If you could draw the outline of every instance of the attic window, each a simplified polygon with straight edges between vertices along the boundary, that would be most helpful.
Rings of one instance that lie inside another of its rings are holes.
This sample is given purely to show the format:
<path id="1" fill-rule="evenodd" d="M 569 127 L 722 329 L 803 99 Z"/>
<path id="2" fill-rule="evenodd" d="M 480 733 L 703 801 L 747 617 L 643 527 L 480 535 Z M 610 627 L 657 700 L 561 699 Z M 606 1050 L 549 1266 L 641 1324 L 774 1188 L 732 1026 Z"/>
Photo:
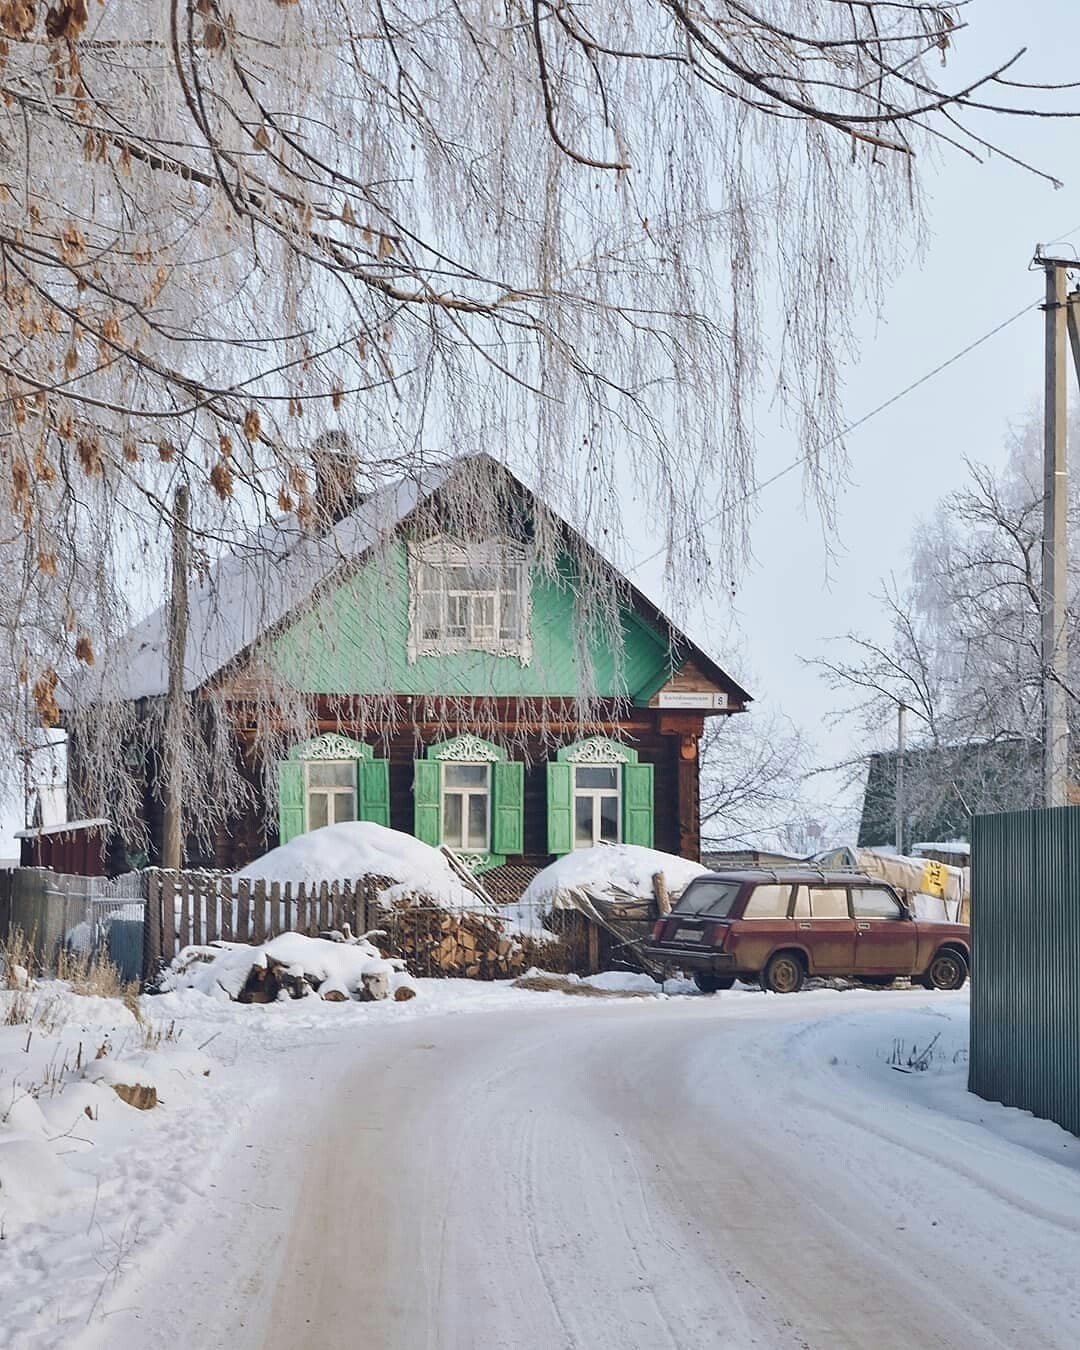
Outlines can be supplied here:
<path id="1" fill-rule="evenodd" d="M 520 545 L 504 540 L 464 544 L 437 537 L 413 546 L 410 556 L 411 594 L 410 657 L 476 650 L 528 659 L 530 655 L 528 573 L 526 555 Z"/>

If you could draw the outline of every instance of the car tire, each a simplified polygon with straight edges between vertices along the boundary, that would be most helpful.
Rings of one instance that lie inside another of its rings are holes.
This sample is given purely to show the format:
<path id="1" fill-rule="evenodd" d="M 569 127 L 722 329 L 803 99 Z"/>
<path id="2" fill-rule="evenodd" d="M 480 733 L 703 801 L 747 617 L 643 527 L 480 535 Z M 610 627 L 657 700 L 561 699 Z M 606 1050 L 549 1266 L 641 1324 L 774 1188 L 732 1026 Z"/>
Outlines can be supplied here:
<path id="1" fill-rule="evenodd" d="M 945 991 L 953 991 L 961 989 L 968 978 L 968 964 L 962 954 L 949 948 L 936 953 L 920 982 L 926 989 Z"/>
<path id="2" fill-rule="evenodd" d="M 735 976 L 721 976 L 698 972 L 693 975 L 695 986 L 704 994 L 711 994 L 719 991 L 731 989 L 735 981 Z"/>
<path id="3" fill-rule="evenodd" d="M 805 978 L 805 969 L 800 957 L 792 952 L 780 952 L 771 957 L 761 977 L 761 984 L 764 989 L 781 994 L 796 993 L 801 989 Z"/>

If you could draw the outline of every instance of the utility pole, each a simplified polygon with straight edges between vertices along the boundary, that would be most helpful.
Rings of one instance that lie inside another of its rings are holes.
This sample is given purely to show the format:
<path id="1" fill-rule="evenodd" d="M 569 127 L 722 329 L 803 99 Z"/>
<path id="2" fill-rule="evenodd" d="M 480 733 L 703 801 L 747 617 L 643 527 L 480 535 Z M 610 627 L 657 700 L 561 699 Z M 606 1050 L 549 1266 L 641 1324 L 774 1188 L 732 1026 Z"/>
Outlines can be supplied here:
<path id="1" fill-rule="evenodd" d="M 163 755 L 164 781 L 164 809 L 161 866 L 178 871 L 182 863 L 183 841 L 182 804 L 183 784 L 183 739 L 186 731 L 184 669 L 188 622 L 188 598 L 187 587 L 189 536 L 189 493 L 186 485 L 177 487 L 174 501 L 171 582 L 168 618 L 168 681 L 166 701 Z"/>
<path id="2" fill-rule="evenodd" d="M 1067 397 L 1066 383 L 1067 273 L 1080 267 L 1078 260 L 1046 257 L 1038 245 L 1034 262 L 1044 270 L 1046 283 L 1045 320 L 1044 513 L 1041 565 L 1041 651 L 1043 706 L 1043 797 L 1046 808 L 1067 805 L 1069 758 L 1069 735 L 1065 688 L 1067 679 L 1066 603 L 1067 597 L 1067 464 L 1066 441 Z"/>
<path id="3" fill-rule="evenodd" d="M 898 706 L 897 715 L 897 751 L 894 800 L 895 814 L 895 846 L 897 854 L 903 854 L 904 844 L 904 824 L 906 811 L 904 774 L 905 766 L 906 736 L 906 722 L 907 706 L 901 702 Z"/>

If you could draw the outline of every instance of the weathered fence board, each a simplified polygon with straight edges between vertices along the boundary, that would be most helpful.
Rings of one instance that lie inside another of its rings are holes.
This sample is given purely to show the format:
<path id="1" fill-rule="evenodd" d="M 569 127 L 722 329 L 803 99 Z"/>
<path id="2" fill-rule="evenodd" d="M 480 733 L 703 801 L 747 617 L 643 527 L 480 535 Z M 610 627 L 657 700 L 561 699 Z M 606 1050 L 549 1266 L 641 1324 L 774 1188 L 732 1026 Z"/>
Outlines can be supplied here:
<path id="1" fill-rule="evenodd" d="M 346 921 L 357 934 L 373 926 L 379 888 L 386 883 L 370 877 L 356 882 L 308 883 L 237 879 L 229 875 L 148 871 L 144 874 L 147 903 L 156 906 L 160 919 L 160 950 L 146 953 L 155 967 L 168 962 L 184 947 L 226 941 L 262 943 L 284 932 L 295 931 L 310 936 L 329 929 L 342 930 Z M 147 938 L 153 940 L 152 925 L 147 925 Z"/>

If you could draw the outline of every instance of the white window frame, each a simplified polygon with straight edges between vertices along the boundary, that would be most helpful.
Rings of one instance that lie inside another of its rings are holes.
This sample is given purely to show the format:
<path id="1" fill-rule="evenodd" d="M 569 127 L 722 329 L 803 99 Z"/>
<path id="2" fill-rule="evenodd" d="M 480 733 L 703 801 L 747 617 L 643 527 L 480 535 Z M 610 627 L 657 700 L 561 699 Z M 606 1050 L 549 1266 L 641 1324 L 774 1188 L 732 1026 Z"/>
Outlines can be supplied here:
<path id="1" fill-rule="evenodd" d="M 623 785 L 622 764 L 613 761 L 604 763 L 593 760 L 582 762 L 572 762 L 573 782 L 573 806 L 572 829 L 575 850 L 598 846 L 602 843 L 622 843 Z M 578 788 L 578 769 L 609 768 L 616 770 L 616 788 Z M 577 803 L 579 798 L 590 798 L 593 802 L 592 819 L 592 840 L 588 843 L 577 841 Z M 600 834 L 600 802 L 605 799 L 615 798 L 616 806 L 616 837 L 614 841 L 603 840 Z"/>
<path id="2" fill-rule="evenodd" d="M 529 553 L 521 544 L 504 538 L 475 543 L 462 543 L 438 536 L 409 545 L 410 602 L 408 656 L 411 663 L 420 656 L 469 651 L 487 651 L 496 655 L 517 657 L 524 665 L 531 660 L 531 573 Z M 464 591 L 448 587 L 446 572 L 451 567 L 494 567 L 513 574 L 514 599 L 518 616 L 518 632 L 511 636 L 501 636 L 502 608 L 511 588 L 497 585 L 490 591 Z M 491 623 L 482 627 L 472 622 L 470 603 L 470 632 L 454 635 L 449 634 L 449 609 L 453 600 L 461 596 L 490 599 L 492 610 Z M 424 596 L 433 596 L 439 612 L 439 632 L 433 636 L 424 634 Z"/>
<path id="3" fill-rule="evenodd" d="M 459 854 L 488 854 L 491 850 L 492 826 L 492 765 L 490 761 L 444 759 L 440 763 L 440 831 L 442 844 Z M 486 833 L 484 843 L 480 846 L 452 842 L 446 838 L 446 814 L 445 803 L 448 792 L 446 781 L 446 772 L 449 767 L 483 767 L 486 771 L 484 788 L 450 788 L 450 792 L 462 798 L 462 838 L 468 838 L 468 813 L 469 801 L 473 796 L 486 798 Z"/>
<path id="4" fill-rule="evenodd" d="M 322 757 L 304 760 L 304 797 L 305 821 L 311 829 L 311 799 L 313 794 L 325 795 L 327 799 L 327 824 L 343 823 L 336 820 L 336 804 L 333 799 L 339 796 L 350 795 L 352 800 L 352 815 L 347 819 L 357 821 L 359 809 L 357 774 L 357 762 L 356 758 L 344 759 L 331 759 Z M 323 766 L 328 764 L 348 764 L 352 771 L 352 786 L 311 785 L 311 768 L 317 765 Z"/>

